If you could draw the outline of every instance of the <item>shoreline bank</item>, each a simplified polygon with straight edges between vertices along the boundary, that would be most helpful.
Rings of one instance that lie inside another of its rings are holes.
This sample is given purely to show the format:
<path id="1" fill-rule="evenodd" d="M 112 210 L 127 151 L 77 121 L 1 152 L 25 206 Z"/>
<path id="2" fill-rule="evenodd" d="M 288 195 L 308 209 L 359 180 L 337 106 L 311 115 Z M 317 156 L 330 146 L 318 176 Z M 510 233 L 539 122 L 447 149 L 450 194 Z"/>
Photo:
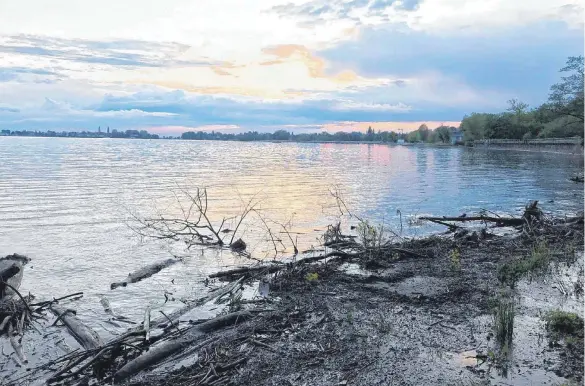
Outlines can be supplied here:
<path id="1" fill-rule="evenodd" d="M 52 377 L 63 384 L 77 384 L 84 379 L 92 381 L 134 385 L 157 385 L 171 383 L 175 385 L 297 385 L 446 384 L 490 384 L 494 379 L 516 383 L 527 377 L 532 382 L 564 382 L 571 377 L 578 382 L 582 377 L 583 345 L 564 337 L 549 347 L 554 340 L 540 314 L 559 309 L 582 314 L 582 303 L 574 299 L 582 290 L 582 272 L 575 273 L 583 247 L 583 214 L 571 219 L 553 219 L 540 214 L 535 205 L 527 218 L 506 220 L 504 225 L 517 225 L 498 237 L 491 228 L 465 231 L 463 217 L 450 224 L 451 234 L 397 241 L 383 245 L 361 245 L 336 229 L 325 243 L 333 254 L 285 264 L 277 262 L 263 267 L 213 275 L 228 282 L 192 304 L 199 305 L 212 302 L 226 305 L 220 317 L 205 321 L 196 320 L 192 312 L 157 318 L 131 328 L 128 332 L 104 344 L 104 349 L 74 351 L 64 357 L 80 363 L 67 365 L 53 354 L 27 372 L 21 381 Z M 514 302 L 512 346 L 505 349 L 499 345 L 495 327 L 501 306 Z M 558 263 L 571 273 L 567 282 L 556 282 L 566 271 L 547 282 L 529 281 L 551 263 Z M 259 296 L 248 298 L 241 296 L 245 291 L 258 292 Z M 11 380 L 19 375 L 8 378 L 9 385 L 23 384 Z M 63 327 L 52 327 L 63 335 Z M 62 369 L 56 378 L 54 368 Z M 268 283 L 261 290 L 258 282 Z M 21 338 L 26 342 L 29 332 Z"/>

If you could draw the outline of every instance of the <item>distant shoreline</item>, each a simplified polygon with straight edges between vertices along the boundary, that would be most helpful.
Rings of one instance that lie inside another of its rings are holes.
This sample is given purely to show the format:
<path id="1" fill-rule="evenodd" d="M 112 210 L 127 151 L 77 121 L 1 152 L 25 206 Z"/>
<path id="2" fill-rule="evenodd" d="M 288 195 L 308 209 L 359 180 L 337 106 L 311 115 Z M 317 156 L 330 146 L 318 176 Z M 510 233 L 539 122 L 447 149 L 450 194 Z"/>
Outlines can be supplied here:
<path id="1" fill-rule="evenodd" d="M 0 138 L 41 138 L 64 139 L 102 139 L 125 140 L 169 140 L 191 142 L 223 142 L 246 143 L 288 143 L 311 144 L 357 144 L 382 145 L 405 146 L 443 147 L 447 147 L 460 146 L 460 145 L 443 144 L 435 143 L 413 143 L 407 142 L 401 143 L 393 142 L 371 141 L 309 141 L 287 140 L 244 140 L 222 139 L 203 139 L 199 140 L 189 139 L 185 139 L 178 137 L 141 138 L 139 137 L 108 137 L 104 136 L 100 137 L 64 136 L 29 135 L 0 135 Z"/>

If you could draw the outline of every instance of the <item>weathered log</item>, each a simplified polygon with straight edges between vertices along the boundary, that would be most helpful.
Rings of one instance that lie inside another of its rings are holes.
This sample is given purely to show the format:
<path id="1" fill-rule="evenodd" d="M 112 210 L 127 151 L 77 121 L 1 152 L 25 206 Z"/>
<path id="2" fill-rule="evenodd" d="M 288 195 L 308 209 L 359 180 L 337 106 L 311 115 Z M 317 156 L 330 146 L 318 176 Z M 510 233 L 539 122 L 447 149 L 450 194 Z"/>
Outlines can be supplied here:
<path id="1" fill-rule="evenodd" d="M 155 274 L 159 272 L 163 269 L 168 267 L 180 261 L 176 259 L 167 259 L 167 260 L 160 262 L 155 263 L 151 265 L 144 267 L 133 273 L 130 273 L 126 279 L 120 282 L 116 282 L 111 284 L 111 290 L 121 286 L 125 287 L 129 284 L 138 282 Z"/>
<path id="2" fill-rule="evenodd" d="M 0 284 L 1 282 L 5 282 L 10 278 L 11 278 L 15 275 L 20 272 L 20 269 L 17 264 L 13 263 L 11 266 L 2 268 L 2 270 L 0 270 Z"/>
<path id="3" fill-rule="evenodd" d="M 198 325 L 187 331 L 185 335 L 173 340 L 152 348 L 142 355 L 127 363 L 114 374 L 114 382 L 118 383 L 159 362 L 190 345 L 206 333 L 219 329 L 228 325 L 233 325 L 248 319 L 253 315 L 247 311 L 241 311 L 220 316 Z"/>
<path id="4" fill-rule="evenodd" d="M 420 217 L 421 220 L 425 220 L 435 222 L 444 222 L 448 221 L 453 222 L 462 222 L 479 221 L 492 222 L 497 224 L 495 225 L 506 226 L 516 226 L 523 225 L 524 219 L 520 218 L 500 217 L 495 217 L 487 216 L 479 215 L 481 216 L 465 217 Z M 451 224 L 446 226 L 452 226 Z"/>
<path id="5" fill-rule="evenodd" d="M 31 260 L 27 257 L 17 253 L 0 258 L 0 298 L 5 297 L 10 297 L 14 295 L 16 290 L 19 288 L 22 280 L 24 266 Z"/>
<path id="6" fill-rule="evenodd" d="M 99 334 L 92 329 L 81 322 L 71 311 L 56 305 L 51 305 L 50 309 L 65 325 L 70 333 L 85 350 L 95 349 L 103 345 L 103 342 L 100 337 Z"/>
<path id="7" fill-rule="evenodd" d="M 262 264 L 253 266 L 236 268 L 231 270 L 222 271 L 209 275 L 210 278 L 217 278 L 234 276 L 260 272 L 267 273 L 272 273 L 277 272 L 291 266 L 292 263 L 288 264 Z M 322 255 L 301 259 L 293 263 L 296 265 L 300 265 L 319 261 L 331 257 L 337 257 L 348 258 L 361 256 L 358 252 L 353 254 L 340 251 L 332 251 L 332 252 Z"/>

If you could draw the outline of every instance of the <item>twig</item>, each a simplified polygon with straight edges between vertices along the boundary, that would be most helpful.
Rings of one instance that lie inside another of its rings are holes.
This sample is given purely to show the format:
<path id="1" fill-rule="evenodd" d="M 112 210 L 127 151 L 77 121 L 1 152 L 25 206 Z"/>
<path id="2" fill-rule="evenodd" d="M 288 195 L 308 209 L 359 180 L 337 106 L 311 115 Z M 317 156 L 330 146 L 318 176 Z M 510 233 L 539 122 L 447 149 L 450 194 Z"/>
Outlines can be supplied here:
<path id="1" fill-rule="evenodd" d="M 2 283 L 2 284 L 13 290 L 18 296 L 22 301 L 29 312 L 31 315 L 33 312 L 31 308 L 30 308 L 28 304 L 24 298 L 16 288 L 6 282 Z"/>
<path id="2" fill-rule="evenodd" d="M 158 311 L 168 320 L 171 325 L 171 326 L 176 328 L 179 334 L 181 334 L 181 330 L 179 329 L 177 325 L 175 325 L 171 319 L 161 310 Z"/>
<path id="3" fill-rule="evenodd" d="M 252 338 L 250 338 L 249 341 L 257 345 L 265 348 L 269 350 L 270 351 L 275 352 L 276 350 L 269 345 L 267 344 Z"/>

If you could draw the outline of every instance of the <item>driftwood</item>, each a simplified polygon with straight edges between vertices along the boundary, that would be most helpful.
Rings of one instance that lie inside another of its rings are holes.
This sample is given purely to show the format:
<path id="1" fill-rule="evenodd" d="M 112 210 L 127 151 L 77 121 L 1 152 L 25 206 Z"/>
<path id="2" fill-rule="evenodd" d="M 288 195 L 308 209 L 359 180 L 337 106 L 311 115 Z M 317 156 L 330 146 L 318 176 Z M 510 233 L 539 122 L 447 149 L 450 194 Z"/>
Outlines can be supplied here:
<path id="1" fill-rule="evenodd" d="M 118 383 L 163 360 L 174 353 L 176 353 L 193 343 L 204 334 L 221 328 L 226 326 L 236 324 L 252 317 L 252 313 L 245 311 L 240 311 L 220 316 L 196 326 L 186 332 L 183 336 L 150 349 L 149 351 L 127 363 L 114 374 L 114 381 Z"/>
<path id="2" fill-rule="evenodd" d="M 368 252 L 377 252 L 388 253 L 395 252 L 418 258 L 423 258 L 427 257 L 410 250 L 389 245 L 385 245 L 378 248 L 360 250 L 356 252 L 352 253 L 337 250 L 321 255 L 300 259 L 293 263 L 281 263 L 263 264 L 246 267 L 241 267 L 229 270 L 217 272 L 208 276 L 211 278 L 221 278 L 258 273 L 268 274 L 277 272 L 289 268 L 294 265 L 298 266 L 323 260 L 332 257 L 347 259 L 359 257 Z M 358 246 L 357 244 L 353 244 L 354 246 Z"/>
<path id="3" fill-rule="evenodd" d="M 16 290 L 20 287 L 23 275 L 24 266 L 31 260 L 27 257 L 17 253 L 0 258 L 0 298 L 5 297 L 10 297 L 14 295 Z"/>
<path id="4" fill-rule="evenodd" d="M 167 259 L 167 260 L 160 262 L 155 263 L 151 265 L 144 267 L 133 273 L 130 273 L 124 281 L 112 283 L 111 286 L 111 290 L 121 286 L 125 287 L 129 284 L 138 282 L 155 274 L 159 272 L 163 269 L 168 267 L 180 261 L 176 259 Z"/>
<path id="5" fill-rule="evenodd" d="M 8 267 L 4 267 L 0 269 L 0 283 L 5 282 L 9 279 L 16 275 L 16 274 L 20 272 L 20 269 L 16 263 L 14 263 Z"/>
<path id="6" fill-rule="evenodd" d="M 516 226 L 523 225 L 525 219 L 519 218 L 513 218 L 495 217 L 480 215 L 481 216 L 465 217 L 420 217 L 421 220 L 425 220 L 433 222 L 451 227 L 456 227 L 451 224 L 446 224 L 447 221 L 454 222 L 463 222 L 478 221 L 491 222 L 495 223 L 500 226 Z"/>
<path id="7" fill-rule="evenodd" d="M 71 334 L 82 347 L 87 350 L 95 349 L 103 345 L 103 342 L 98 334 L 92 329 L 84 324 L 75 316 L 74 316 L 72 311 L 56 305 L 52 305 L 50 308 L 53 313 L 58 317 L 58 320 L 62 320 L 65 325 Z"/>
<path id="8" fill-rule="evenodd" d="M 234 276 L 239 275 L 243 275 L 260 272 L 265 273 L 273 273 L 290 267 L 290 264 L 280 264 L 274 263 L 272 264 L 263 264 L 254 266 L 244 267 L 219 272 L 209 275 L 210 278 L 217 278 Z M 340 251 L 332 251 L 332 252 L 322 255 L 301 259 L 297 261 L 293 264 L 300 265 L 315 262 L 331 257 L 340 257 L 345 258 L 358 257 L 360 253 L 348 253 Z"/>

